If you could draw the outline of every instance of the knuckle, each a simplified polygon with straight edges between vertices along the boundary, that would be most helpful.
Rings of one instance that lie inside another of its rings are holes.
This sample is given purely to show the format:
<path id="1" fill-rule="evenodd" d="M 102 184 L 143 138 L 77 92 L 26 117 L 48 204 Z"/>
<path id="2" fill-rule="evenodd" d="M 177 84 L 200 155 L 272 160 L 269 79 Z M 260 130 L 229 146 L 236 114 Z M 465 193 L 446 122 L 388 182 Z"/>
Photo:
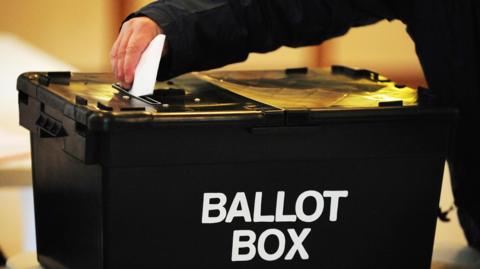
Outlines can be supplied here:
<path id="1" fill-rule="evenodd" d="M 144 23 L 145 19 L 145 17 L 138 17 L 134 18 L 128 21 L 132 23 L 132 25 L 139 25 Z"/>
<path id="2" fill-rule="evenodd" d="M 115 58 L 117 53 L 116 54 L 117 50 L 117 42 L 115 42 L 115 43 L 112 47 L 109 54 L 111 58 Z"/>
<path id="3" fill-rule="evenodd" d="M 133 75 L 134 69 L 132 65 L 127 65 L 125 68 L 125 73 L 126 77 L 131 77 Z"/>
<path id="4" fill-rule="evenodd" d="M 118 54 L 114 57 L 118 58 L 122 58 L 126 55 L 126 51 L 125 49 L 121 49 L 116 53 Z"/>
<path id="5" fill-rule="evenodd" d="M 136 29 L 136 30 L 140 30 L 145 29 L 145 28 L 150 26 L 150 21 L 148 19 L 144 18 L 138 18 L 140 19 L 136 20 L 134 24 L 132 24 L 132 27 Z"/>
<path id="6" fill-rule="evenodd" d="M 118 76 L 123 75 L 123 68 L 121 66 L 117 66 L 116 71 L 117 69 L 117 75 L 120 75 Z"/>
<path id="7" fill-rule="evenodd" d="M 121 31 L 122 31 L 131 26 L 132 22 L 132 20 L 127 20 L 129 21 L 124 22 L 121 27 Z"/>
<path id="8" fill-rule="evenodd" d="M 115 56 L 116 54 L 117 49 L 118 45 L 118 44 L 116 41 L 110 50 L 110 54 L 111 56 Z"/>
<path id="9" fill-rule="evenodd" d="M 139 45 L 135 44 L 131 44 L 126 47 L 126 53 L 129 54 L 136 53 L 140 52 L 141 49 Z"/>

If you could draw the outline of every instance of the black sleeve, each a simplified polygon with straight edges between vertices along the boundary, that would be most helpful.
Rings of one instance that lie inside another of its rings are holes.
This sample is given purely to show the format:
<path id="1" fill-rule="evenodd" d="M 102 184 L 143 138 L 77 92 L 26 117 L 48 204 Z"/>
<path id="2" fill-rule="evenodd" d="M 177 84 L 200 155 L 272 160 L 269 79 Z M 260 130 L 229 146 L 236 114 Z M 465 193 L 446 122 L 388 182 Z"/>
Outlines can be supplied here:
<path id="1" fill-rule="evenodd" d="M 293 47 L 313 45 L 318 44 L 327 39 L 346 33 L 350 27 L 369 24 L 386 18 L 391 19 L 398 17 L 395 13 L 391 2 L 396 0 L 255 0 L 159 0 L 148 5 L 130 15 L 127 19 L 139 16 L 147 16 L 156 22 L 164 31 L 167 37 L 168 53 L 161 62 L 158 79 L 162 80 L 188 72 L 210 69 L 245 60 L 250 52 L 266 52 L 274 50 L 283 45 Z"/>

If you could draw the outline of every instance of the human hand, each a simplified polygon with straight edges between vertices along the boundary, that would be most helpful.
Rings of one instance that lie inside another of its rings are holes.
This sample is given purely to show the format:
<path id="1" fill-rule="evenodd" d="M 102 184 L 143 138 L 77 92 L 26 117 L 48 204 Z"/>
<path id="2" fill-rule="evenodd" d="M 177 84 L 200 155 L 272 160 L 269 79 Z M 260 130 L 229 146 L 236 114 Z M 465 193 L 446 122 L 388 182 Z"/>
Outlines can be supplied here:
<path id="1" fill-rule="evenodd" d="M 136 67 L 142 54 L 152 40 L 158 35 L 163 33 L 163 31 L 154 21 L 147 17 L 137 17 L 129 20 L 124 23 L 118 36 L 111 50 L 110 57 L 113 72 L 118 82 L 125 88 L 130 88 L 132 84 Z M 163 53 L 167 52 L 164 48 Z"/>

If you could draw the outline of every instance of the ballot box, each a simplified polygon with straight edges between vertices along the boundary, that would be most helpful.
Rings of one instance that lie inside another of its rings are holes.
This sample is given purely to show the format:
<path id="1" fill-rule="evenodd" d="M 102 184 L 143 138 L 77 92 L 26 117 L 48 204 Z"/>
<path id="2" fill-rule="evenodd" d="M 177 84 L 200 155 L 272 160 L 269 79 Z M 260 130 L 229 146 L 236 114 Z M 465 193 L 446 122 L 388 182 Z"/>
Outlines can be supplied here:
<path id="1" fill-rule="evenodd" d="M 135 96 L 115 84 L 111 74 L 56 72 L 34 72 L 22 74 L 18 79 L 20 123 L 31 132 L 32 161 L 38 259 L 45 268 L 97 269 L 148 268 L 370 268 L 428 269 L 430 265 L 443 169 L 456 111 L 436 105 L 434 91 L 425 89 L 415 89 L 399 85 L 374 72 L 334 66 L 328 69 L 296 69 L 261 71 L 191 73 L 165 82 L 158 82 L 153 93 L 143 96 Z"/>

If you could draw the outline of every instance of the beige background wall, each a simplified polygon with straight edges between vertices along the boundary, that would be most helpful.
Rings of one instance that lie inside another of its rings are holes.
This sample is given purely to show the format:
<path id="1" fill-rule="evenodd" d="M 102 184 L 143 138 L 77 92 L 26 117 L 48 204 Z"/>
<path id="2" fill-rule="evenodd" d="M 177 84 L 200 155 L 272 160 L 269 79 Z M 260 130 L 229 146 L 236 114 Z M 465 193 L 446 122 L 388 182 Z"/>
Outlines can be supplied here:
<path id="1" fill-rule="evenodd" d="M 23 229 L 20 208 L 22 208 L 21 199 L 21 192 L 18 188 L 4 187 L 0 189 L 0 245 L 7 256 L 14 255 L 22 250 L 23 237 L 21 232 Z"/>
<path id="2" fill-rule="evenodd" d="M 326 45 L 329 54 L 328 58 L 330 63 L 342 64 L 375 70 L 395 80 L 415 86 L 418 84 L 425 84 L 420 64 L 415 52 L 415 45 L 406 32 L 406 26 L 399 21 L 383 21 L 373 25 L 351 29 L 349 33 L 345 36 L 328 41 Z"/>
<path id="3" fill-rule="evenodd" d="M 80 69 L 96 71 L 108 69 L 107 54 L 115 33 L 114 29 L 112 12 L 114 6 L 113 1 L 107 0 L 20 0 L 2 0 L 0 12 L 0 32 L 11 32 L 41 49 Z"/>

